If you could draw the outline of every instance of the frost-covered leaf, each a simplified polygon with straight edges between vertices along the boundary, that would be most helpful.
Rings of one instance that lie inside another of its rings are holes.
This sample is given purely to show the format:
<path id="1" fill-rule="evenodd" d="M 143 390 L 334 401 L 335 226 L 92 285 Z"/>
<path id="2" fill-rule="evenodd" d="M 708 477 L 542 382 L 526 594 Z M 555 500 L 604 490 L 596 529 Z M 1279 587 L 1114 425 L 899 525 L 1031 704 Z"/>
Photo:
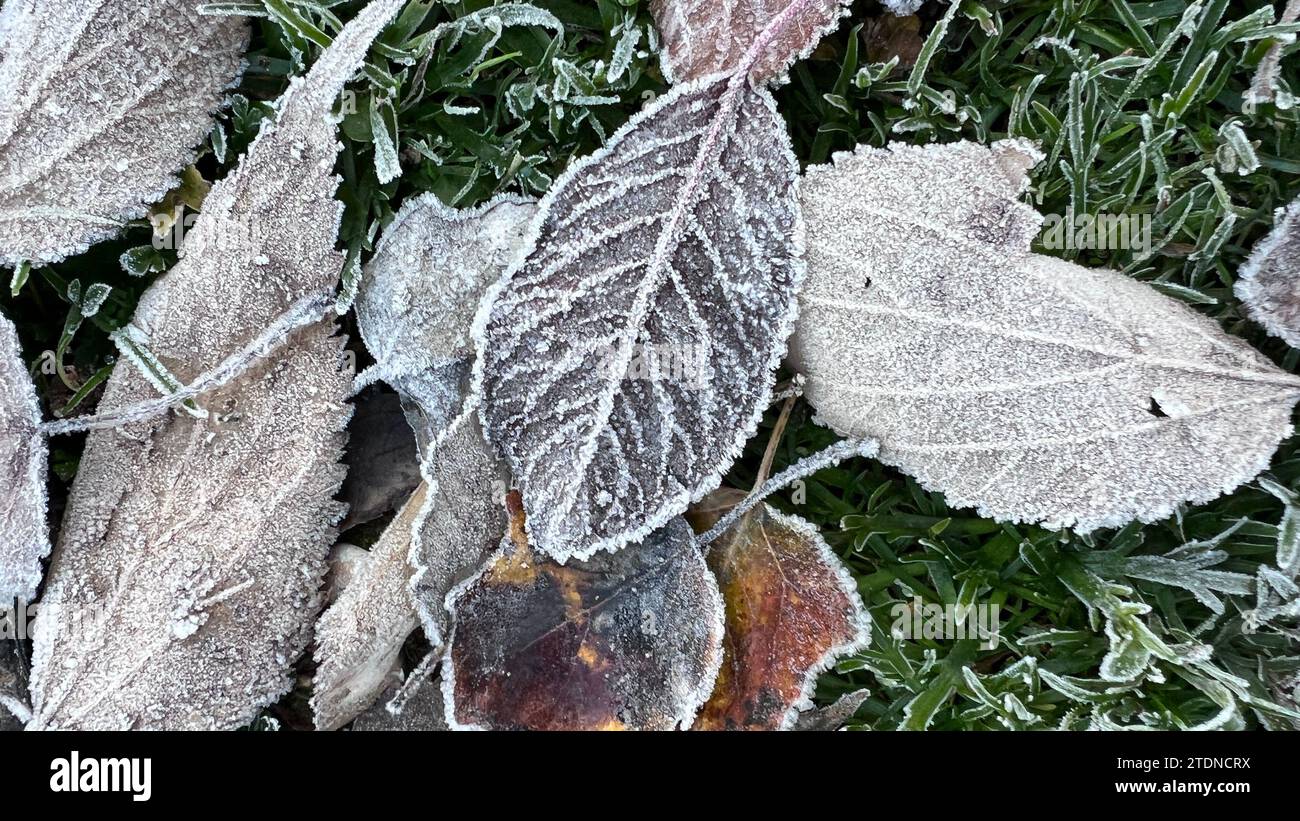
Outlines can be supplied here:
<path id="1" fill-rule="evenodd" d="M 661 35 L 661 63 L 665 77 L 671 82 L 687 82 L 720 72 L 735 70 L 767 29 L 784 16 L 789 19 L 764 47 L 750 71 L 756 81 L 763 82 L 786 73 L 792 63 L 809 54 L 826 33 L 838 26 L 840 18 L 848 13 L 847 0 L 651 0 L 650 7 Z"/>
<path id="2" fill-rule="evenodd" d="M 1300 197 L 1284 209 L 1278 209 L 1276 223 L 1272 232 L 1255 246 L 1249 259 L 1239 270 L 1234 292 L 1246 306 L 1250 317 L 1264 327 L 1270 334 L 1281 338 L 1290 346 L 1300 348 Z"/>
<path id="3" fill-rule="evenodd" d="M 47 452 L 44 436 L 39 432 L 40 410 L 34 387 L 22 360 L 20 344 L 14 326 L 0 314 L 0 606 L 17 599 L 32 600 L 41 581 L 41 560 L 51 552 L 46 518 L 47 498 L 46 486 Z"/>
<path id="4" fill-rule="evenodd" d="M 378 702 L 353 722 L 352 730 L 362 732 L 441 732 L 450 730 L 445 719 L 440 682 L 436 679 L 428 679 L 420 683 L 403 679 L 399 672 L 390 677 L 390 685 Z M 418 689 L 407 697 L 405 691 L 417 685 Z"/>
<path id="5" fill-rule="evenodd" d="M 240 74 L 249 28 L 237 17 L 202 17 L 197 10 L 204 0 L 147 0 L 87 2 L 83 0 L 8 0 L 0 11 L 0 153 L 0 265 L 57 261 L 118 233 L 129 220 L 141 217 L 177 183 L 177 176 L 195 157 L 195 148 L 212 129 L 212 115 Z"/>
<path id="6" fill-rule="evenodd" d="M 391 683 L 388 679 L 405 640 L 416 629 L 418 622 L 409 586 L 411 568 L 408 562 L 412 539 L 412 530 L 426 501 L 423 486 L 409 500 L 372 549 L 367 558 L 359 562 L 333 604 L 322 613 L 316 624 L 314 657 L 317 663 L 311 705 L 317 730 L 337 730 L 371 707 Z"/>
<path id="7" fill-rule="evenodd" d="M 426 636 L 435 646 L 441 644 L 447 633 L 446 596 L 453 587 L 475 572 L 498 546 L 508 524 L 503 500 L 508 477 L 484 438 L 476 414 L 471 410 L 459 417 L 430 450 L 425 467 L 427 490 L 409 560 L 415 571 L 411 589 Z"/>
<path id="8" fill-rule="evenodd" d="M 381 238 L 375 255 L 365 270 L 356 305 L 359 328 L 370 352 L 377 362 L 377 374 L 404 395 L 408 415 L 424 451 L 460 410 L 467 367 L 474 353 L 470 327 L 486 290 L 501 277 L 521 250 L 527 229 L 537 207 L 533 200 L 512 196 L 501 196 L 476 209 L 458 210 L 445 206 L 434 194 L 427 194 L 406 203 Z"/>
<path id="9" fill-rule="evenodd" d="M 1279 37 L 1274 40 L 1271 46 L 1260 60 L 1251 85 L 1244 96 L 1244 101 L 1252 107 L 1264 103 L 1275 103 L 1279 109 L 1289 109 L 1296 103 L 1291 93 L 1279 87 L 1279 79 L 1281 60 L 1289 43 L 1287 39 Z M 1300 18 L 1300 0 L 1288 0 L 1278 19 L 1278 24 L 1291 24 Z"/>
<path id="10" fill-rule="evenodd" d="M 1090 530 L 1135 520 L 1153 521 L 1170 514 L 1178 503 L 1208 501 L 1257 475 L 1290 429 L 1291 410 L 1300 396 L 1300 381 L 1187 307 L 1128 277 L 1029 252 L 1042 218 L 1017 198 L 1038 155 L 1026 142 L 1001 142 L 990 148 L 968 143 L 922 147 L 863 148 L 809 171 L 802 191 L 809 231 L 809 278 L 801 299 L 800 327 L 792 346 L 793 362 L 808 378 L 806 394 L 824 422 L 841 433 L 879 438 L 881 459 L 917 477 L 928 489 L 944 492 L 953 506 L 973 506 L 992 518 Z"/>
<path id="11" fill-rule="evenodd" d="M 455 614 L 455 624 L 443 669 L 447 717 L 452 728 L 563 730 L 626 729 L 667 730 L 688 727 L 713 686 L 722 654 L 723 619 L 721 597 L 685 520 L 679 517 L 638 545 L 616 553 L 561 565 L 529 549 L 518 521 L 499 552 L 479 574 L 452 592 L 447 602 Z"/>
<path id="12" fill-rule="evenodd" d="M 349 506 L 348 515 L 342 526 L 343 530 L 372 521 L 400 507 L 421 481 L 416 442 L 398 396 L 392 393 L 382 393 L 366 397 L 356 403 L 354 415 L 349 425 L 349 437 L 345 459 L 348 471 L 339 499 Z"/>
<path id="13" fill-rule="evenodd" d="M 782 357 L 796 306 L 794 296 L 803 277 L 802 224 L 795 195 L 796 162 L 772 97 L 738 77 L 682 85 L 638 116 L 600 151 L 574 165 L 544 199 L 533 230 L 532 250 L 498 286 L 476 326 L 485 430 L 522 489 L 533 547 L 561 560 L 583 558 L 642 539 L 716 486 L 769 402 L 773 370 Z"/>
<path id="14" fill-rule="evenodd" d="M 869 620 L 850 574 L 813 525 L 797 517 L 784 515 L 764 503 L 749 511 L 709 546 L 708 563 L 718 581 L 726 608 L 726 633 L 723 662 L 713 694 L 698 716 L 696 730 L 774 730 L 792 727 L 800 711 L 812 708 L 811 695 L 818 676 L 839 658 L 863 650 L 870 641 Z"/>
<path id="15" fill-rule="evenodd" d="M 290 687 L 290 666 L 305 647 L 319 604 L 325 557 L 343 510 L 333 498 L 342 480 L 341 456 L 350 376 L 343 368 L 342 343 L 326 320 L 303 327 L 239 378 L 202 398 L 203 415 L 180 414 L 90 435 L 73 489 L 38 620 L 33 672 L 34 728 L 233 728 L 245 724 Z M 212 367 L 307 294 L 332 291 L 344 259 L 334 248 L 342 204 L 336 203 L 334 100 L 365 58 L 370 42 L 401 5 L 400 0 L 373 0 L 337 37 L 305 78 L 295 80 L 237 168 L 212 190 L 186 244 L 184 259 L 144 294 L 132 324 L 158 363 L 182 382 Z M 122 407 L 151 397 L 156 388 L 133 364 L 123 361 L 110 379 L 100 407 Z"/>

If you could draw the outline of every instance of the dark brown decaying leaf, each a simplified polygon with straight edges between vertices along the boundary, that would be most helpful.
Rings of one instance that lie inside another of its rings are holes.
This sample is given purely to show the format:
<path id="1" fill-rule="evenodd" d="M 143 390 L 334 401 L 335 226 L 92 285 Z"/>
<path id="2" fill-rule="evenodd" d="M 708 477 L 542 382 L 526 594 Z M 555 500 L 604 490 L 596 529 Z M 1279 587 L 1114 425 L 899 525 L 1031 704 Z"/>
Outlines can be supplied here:
<path id="1" fill-rule="evenodd" d="M 641 543 L 619 552 L 561 565 L 528 549 L 519 521 L 499 552 L 480 573 L 456 589 L 448 598 L 455 622 L 443 669 L 447 717 L 452 728 L 560 730 L 634 729 L 665 730 L 688 727 L 712 687 L 721 660 L 722 606 L 718 591 L 686 522 L 679 517 Z"/>
<path id="2" fill-rule="evenodd" d="M 317 730 L 333 730 L 342 727 L 375 703 L 389 683 L 388 678 L 397 662 L 403 643 L 419 624 L 409 586 L 412 571 L 408 562 L 414 526 L 426 501 L 423 486 L 412 496 L 364 560 L 360 560 L 334 603 L 320 615 L 315 628 L 315 659 L 317 663 L 311 703 Z"/>
<path id="3" fill-rule="evenodd" d="M 1183 503 L 1204 503 L 1248 481 L 1265 468 L 1279 443 L 1292 432 L 1291 415 L 1300 394 L 1300 380 L 1185 305 L 1130 277 L 1030 252 L 1043 218 L 1019 199 L 1039 154 L 1032 144 L 1016 139 L 988 147 L 966 142 L 918 147 L 862 148 L 807 171 L 800 193 L 809 228 L 807 279 L 790 363 L 807 377 L 806 395 L 822 422 L 844 435 L 879 439 L 881 460 L 905 471 L 958 507 L 975 507 L 990 518 L 1088 530 L 1163 519 Z"/>
<path id="4" fill-rule="evenodd" d="M 292 334 L 283 346 L 236 380 L 204 397 L 205 418 L 182 414 L 90 435 L 72 493 L 38 620 L 32 684 L 36 728 L 237 728 L 290 687 L 289 667 L 305 647 L 318 608 L 326 554 L 344 510 L 333 498 L 343 478 L 342 454 L 350 380 L 331 323 L 317 322 Z M 334 100 L 363 62 L 371 41 L 402 4 L 399 0 L 374 0 L 337 37 L 304 79 L 295 79 L 237 169 L 213 188 L 187 241 L 184 259 L 145 293 L 132 323 L 156 359 L 182 383 L 216 364 L 306 295 L 332 290 L 344 260 L 334 248 L 342 204 L 336 203 Z M 121 362 L 110 379 L 100 408 L 124 407 L 155 395 L 155 388 L 131 362 Z"/>
<path id="5" fill-rule="evenodd" d="M 341 527 L 343 531 L 379 518 L 400 507 L 421 481 L 416 441 L 399 397 L 392 393 L 369 394 L 356 402 L 354 415 L 349 425 L 349 436 L 345 459 L 348 472 L 339 497 L 348 507 L 348 515 Z"/>
<path id="6" fill-rule="evenodd" d="M 825 34 L 836 27 L 841 17 L 848 13 L 848 0 L 651 0 L 650 6 L 662 39 L 661 63 L 665 77 L 671 82 L 687 82 L 717 73 L 735 70 L 765 30 L 783 14 L 790 16 L 790 21 L 756 59 L 750 71 L 755 81 L 762 83 L 785 74 L 794 62 L 808 55 Z"/>
<path id="7" fill-rule="evenodd" d="M 1269 333 L 1282 339 L 1294 348 L 1300 348 L 1300 197 L 1284 209 L 1278 209 L 1276 222 L 1273 231 L 1255 246 L 1250 257 L 1239 271 L 1235 292 L 1245 305 L 1251 318 L 1263 326 Z"/>
<path id="8" fill-rule="evenodd" d="M 707 563 L 717 578 L 727 612 L 723 663 L 712 695 L 699 714 L 695 730 L 774 730 L 791 728 L 800 711 L 812 707 L 811 696 L 817 677 L 839 658 L 863 650 L 871 639 L 866 612 L 851 576 L 812 524 L 796 517 L 785 515 L 762 503 L 744 515 L 710 545 Z M 723 494 L 715 508 L 728 504 L 735 494 L 722 490 L 703 501 L 707 508 L 712 497 Z"/>
<path id="9" fill-rule="evenodd" d="M 46 477 L 47 450 L 44 437 L 39 430 L 40 410 L 34 387 L 22 360 L 20 345 L 14 326 L 0 314 L 0 606 L 18 599 L 31 601 L 41 581 L 41 562 L 50 551 L 48 531 Z"/>
<path id="10" fill-rule="evenodd" d="M 13 266 L 24 260 L 51 263 L 117 234 L 129 220 L 141 217 L 177 183 L 177 174 L 193 160 L 196 147 L 212 128 L 212 115 L 239 76 L 248 36 L 248 26 L 241 18 L 200 16 L 201 0 L 8 0 L 0 11 L 0 153 L 0 265 Z"/>
<path id="11" fill-rule="evenodd" d="M 484 431 L 507 463 L 523 493 L 533 547 L 558 559 L 583 558 L 642 539 L 715 487 L 764 411 L 794 317 L 796 292 L 803 275 L 801 221 L 795 197 L 796 161 L 772 96 L 739 77 L 681 85 L 635 118 L 601 150 L 575 164 L 552 189 L 533 224 L 533 249 L 490 294 L 476 326 L 479 348 L 476 374 L 482 390 Z"/>

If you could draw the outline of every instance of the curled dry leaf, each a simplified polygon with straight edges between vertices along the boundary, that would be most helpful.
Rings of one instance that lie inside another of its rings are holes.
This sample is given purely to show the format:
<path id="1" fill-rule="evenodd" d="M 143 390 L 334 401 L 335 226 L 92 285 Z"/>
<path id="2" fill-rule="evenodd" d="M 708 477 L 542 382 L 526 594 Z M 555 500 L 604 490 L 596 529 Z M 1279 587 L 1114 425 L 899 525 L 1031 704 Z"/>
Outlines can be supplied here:
<path id="1" fill-rule="evenodd" d="M 797 164 L 772 96 L 737 76 L 682 85 L 635 118 L 600 151 L 576 163 L 545 198 L 533 226 L 532 251 L 497 285 L 476 325 L 485 430 L 523 491 L 533 547 L 562 561 L 620 548 L 663 526 L 716 486 L 765 410 L 794 316 L 796 291 L 803 277 L 802 226 L 795 194 Z"/>
<path id="2" fill-rule="evenodd" d="M 317 663 L 311 705 L 317 730 L 333 730 L 343 726 L 371 707 L 390 684 L 389 678 L 404 643 L 419 623 L 408 586 L 412 570 L 408 563 L 413 529 L 426 501 L 423 485 L 410 499 L 366 557 L 358 562 L 335 602 L 318 618 L 315 631 L 315 659 Z"/>
<path id="3" fill-rule="evenodd" d="M 661 36 L 661 67 L 668 82 L 687 82 L 718 73 L 728 73 L 738 68 L 765 30 L 784 15 L 790 20 L 754 60 L 750 73 L 756 82 L 761 83 L 783 76 L 793 63 L 811 53 L 823 36 L 838 26 L 840 18 L 848 14 L 848 0 L 651 0 L 650 7 Z"/>
<path id="4" fill-rule="evenodd" d="M 20 344 L 14 326 L 0 314 L 0 607 L 17 599 L 28 601 L 33 599 L 41 580 L 41 562 L 50 551 L 47 521 L 47 494 L 46 487 L 47 451 L 44 437 L 40 431 L 40 409 L 34 387 L 22 360 Z"/>
<path id="5" fill-rule="evenodd" d="M 851 575 L 811 523 L 797 517 L 784 515 L 764 503 L 747 512 L 710 545 L 707 562 L 718 580 L 727 613 L 723 661 L 713 693 L 694 725 L 698 730 L 767 730 L 790 729 L 801 711 L 812 707 L 811 697 L 817 678 L 839 658 L 863 650 L 870 641 L 869 620 Z M 704 509 L 725 507 L 736 495 L 724 488 L 704 500 Z M 709 515 L 703 515 L 699 524 L 708 524 Z"/>
<path id="6" fill-rule="evenodd" d="M 688 727 L 713 686 L 722 656 L 722 602 L 686 521 L 679 517 L 638 545 L 616 553 L 561 565 L 529 549 L 518 521 L 502 548 L 480 573 L 456 589 L 447 599 L 456 619 L 443 670 L 447 717 L 452 728 L 560 730 L 630 729 L 667 730 Z"/>
<path id="7" fill-rule="evenodd" d="M 503 506 L 507 475 L 485 440 L 475 412 L 469 409 L 458 418 L 433 447 L 424 467 L 428 491 L 418 519 L 416 535 L 408 558 L 415 571 L 410 587 L 426 637 L 435 646 L 441 645 L 447 633 L 446 597 L 451 589 L 476 571 L 499 544 L 508 524 Z"/>
<path id="8" fill-rule="evenodd" d="M 249 28 L 240 18 L 200 16 L 200 0 L 8 0 L 0 11 L 0 139 L 0 265 L 57 261 L 117 234 L 129 220 L 141 217 L 177 183 L 177 174 L 194 160 L 196 147 L 212 128 L 212 115 L 240 74 Z"/>
<path id="9" fill-rule="evenodd" d="M 341 454 L 350 380 L 331 323 L 318 321 L 295 332 L 279 350 L 204 399 L 205 418 L 185 414 L 90 434 L 74 487 L 38 619 L 32 686 L 36 728 L 233 728 L 243 725 L 290 687 L 289 667 L 305 647 L 319 604 L 325 557 L 343 510 L 333 498 L 342 480 Z M 364 59 L 370 43 L 401 5 L 400 0 L 374 0 L 339 35 L 304 79 L 295 79 L 237 169 L 214 187 L 190 235 L 182 261 L 144 294 L 133 323 L 158 361 L 182 382 L 214 365 L 305 295 L 332 289 L 345 260 L 334 248 L 342 206 L 332 198 L 338 181 L 331 173 L 337 151 L 333 102 Z M 102 407 L 122 407 L 149 397 L 155 388 L 131 363 L 122 362 L 109 380 Z"/>
<path id="10" fill-rule="evenodd" d="M 974 506 L 991 518 L 1089 530 L 1168 516 L 1180 502 L 1202 503 L 1234 488 L 1262 471 L 1279 442 L 1291 432 L 1290 413 L 1300 395 L 1300 381 L 1186 306 L 1116 272 L 1090 269 L 1028 251 L 1042 218 L 1017 199 L 1039 154 L 1025 142 L 1001 142 L 990 148 L 968 143 L 923 147 L 864 148 L 809 171 L 802 192 L 809 227 L 809 278 L 801 299 L 801 323 L 792 348 L 794 364 L 808 377 L 806 395 L 824 422 L 843 434 L 879 438 L 880 459 L 909 473 L 957 506 Z"/>
<path id="11" fill-rule="evenodd" d="M 356 305 L 359 329 L 377 364 L 377 374 L 403 394 L 412 428 L 416 431 L 422 453 L 459 412 L 466 376 L 474 351 L 470 331 L 478 306 L 488 288 L 500 278 L 521 250 L 527 228 L 537 209 L 534 200 L 502 195 L 476 209 L 458 210 L 445 206 L 434 194 L 428 194 L 407 202 L 382 237 L 374 257 L 365 270 Z"/>
<path id="12" fill-rule="evenodd" d="M 416 442 L 402 408 L 402 402 L 396 394 L 388 392 L 368 395 L 355 403 L 355 411 L 349 426 L 349 436 L 345 460 L 348 471 L 339 499 L 348 505 L 348 515 L 342 526 L 343 530 L 375 520 L 400 507 L 421 482 Z"/>
<path id="13" fill-rule="evenodd" d="M 1279 337 L 1292 347 L 1300 348 L 1300 197 L 1284 209 L 1278 209 L 1275 227 L 1267 237 L 1257 244 L 1247 262 L 1240 268 L 1234 292 L 1246 306 L 1250 317 L 1264 327 L 1271 335 Z"/>

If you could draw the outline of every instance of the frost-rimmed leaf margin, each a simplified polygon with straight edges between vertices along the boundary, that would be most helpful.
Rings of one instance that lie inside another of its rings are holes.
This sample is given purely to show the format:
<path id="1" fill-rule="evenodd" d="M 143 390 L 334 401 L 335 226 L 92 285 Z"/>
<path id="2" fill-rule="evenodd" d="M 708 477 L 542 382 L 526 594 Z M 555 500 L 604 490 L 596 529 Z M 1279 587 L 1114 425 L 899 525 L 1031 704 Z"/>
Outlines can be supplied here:
<path id="1" fill-rule="evenodd" d="M 1291 282 L 1293 302 L 1291 306 L 1292 314 L 1300 314 L 1300 197 L 1288 205 L 1277 209 L 1274 229 L 1255 246 L 1246 262 L 1239 269 L 1233 293 L 1246 305 L 1250 317 L 1264 328 L 1270 335 L 1280 338 L 1293 348 L 1300 348 L 1300 322 L 1288 323 L 1275 309 L 1269 309 L 1269 283 L 1262 281 L 1261 277 L 1273 272 L 1273 276 L 1287 278 Z"/>
<path id="2" fill-rule="evenodd" d="M 21 345 L 15 328 L 8 318 L 0 313 L 0 421 L 5 424 L 0 430 L 0 455 L 5 456 L 4 495 L 0 499 L 0 521 L 6 526 L 0 536 L 0 606 L 6 606 L 16 599 L 27 601 L 33 599 L 42 579 L 41 563 L 50 554 L 51 545 L 47 520 L 48 492 L 46 484 L 48 452 L 41 426 L 41 411 L 35 388 L 21 359 Z M 18 467 L 18 473 L 8 473 L 9 467 Z M 9 444 L 13 452 L 7 453 Z"/>
<path id="3" fill-rule="evenodd" d="M 784 360 L 799 317 L 798 294 L 806 277 L 805 248 L 806 228 L 799 202 L 801 179 L 789 130 L 783 127 L 778 131 L 781 145 L 792 161 L 790 194 L 795 203 L 790 243 L 789 273 L 792 294 L 785 313 L 777 319 L 774 340 L 754 408 L 731 441 L 722 448 L 722 456 L 710 479 L 660 502 L 655 514 L 645 519 L 641 525 L 614 538 L 595 540 L 563 557 L 587 560 L 602 550 L 613 552 L 628 544 L 640 542 L 721 485 L 726 470 L 742 454 L 745 443 L 754 435 L 773 395 L 775 373 Z M 478 352 L 473 370 L 471 396 L 484 397 L 486 349 L 489 343 L 488 329 L 496 302 L 538 246 L 555 200 L 589 168 L 614 156 L 624 139 L 680 100 L 723 82 L 730 84 L 719 104 L 724 111 L 729 101 L 738 108 L 746 86 L 774 117 L 780 118 L 775 99 L 765 88 L 749 86 L 744 69 L 710 75 L 672 89 L 630 119 L 602 148 L 574 162 L 543 197 L 522 243 L 525 250 L 505 274 L 486 291 L 471 332 Z M 608 420 L 617 391 L 606 391 L 598 410 Z M 492 444 L 486 402 L 479 402 L 480 423 Z M 704 170 L 697 167 L 693 173 L 700 175 Z M 525 493 L 525 505 L 531 501 Z M 548 553 L 543 545 L 534 545 Z"/>

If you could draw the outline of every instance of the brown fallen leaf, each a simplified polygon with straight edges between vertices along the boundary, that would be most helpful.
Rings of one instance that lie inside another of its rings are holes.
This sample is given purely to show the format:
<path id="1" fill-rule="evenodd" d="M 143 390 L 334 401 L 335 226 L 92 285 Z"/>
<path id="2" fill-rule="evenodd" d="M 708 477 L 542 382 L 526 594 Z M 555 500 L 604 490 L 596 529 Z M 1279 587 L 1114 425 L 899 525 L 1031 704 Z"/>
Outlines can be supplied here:
<path id="1" fill-rule="evenodd" d="M 761 504 L 743 516 L 712 544 L 707 563 L 718 580 L 727 612 L 723 663 L 712 695 L 694 725 L 698 730 L 790 729 L 801 711 L 812 707 L 810 697 L 817 678 L 840 657 L 859 652 L 869 644 L 869 622 L 856 587 L 847 570 L 811 523 Z M 705 498 L 704 507 L 724 505 L 735 495 L 725 489 Z"/>
<path id="2" fill-rule="evenodd" d="M 923 41 L 920 35 L 920 19 L 914 15 L 900 17 L 893 15 L 883 15 L 867 20 L 863 33 L 868 61 L 872 63 L 886 63 L 895 58 L 898 59 L 897 70 L 906 70 L 914 66 L 923 46 Z"/>
<path id="3" fill-rule="evenodd" d="M 722 609 L 718 591 L 685 520 L 679 517 L 637 546 L 562 566 L 508 537 L 503 547 L 482 571 L 447 597 L 456 619 L 443 669 L 447 719 L 454 729 L 604 730 L 609 729 L 668 730 L 689 727 L 711 688 L 721 659 Z M 515 540 L 524 533 L 516 516 Z"/>
<path id="4" fill-rule="evenodd" d="M 842 729 L 854 716 L 869 696 L 869 690 L 862 689 L 845 694 L 828 706 L 808 711 L 799 715 L 792 729 L 798 731 L 830 732 Z"/>

